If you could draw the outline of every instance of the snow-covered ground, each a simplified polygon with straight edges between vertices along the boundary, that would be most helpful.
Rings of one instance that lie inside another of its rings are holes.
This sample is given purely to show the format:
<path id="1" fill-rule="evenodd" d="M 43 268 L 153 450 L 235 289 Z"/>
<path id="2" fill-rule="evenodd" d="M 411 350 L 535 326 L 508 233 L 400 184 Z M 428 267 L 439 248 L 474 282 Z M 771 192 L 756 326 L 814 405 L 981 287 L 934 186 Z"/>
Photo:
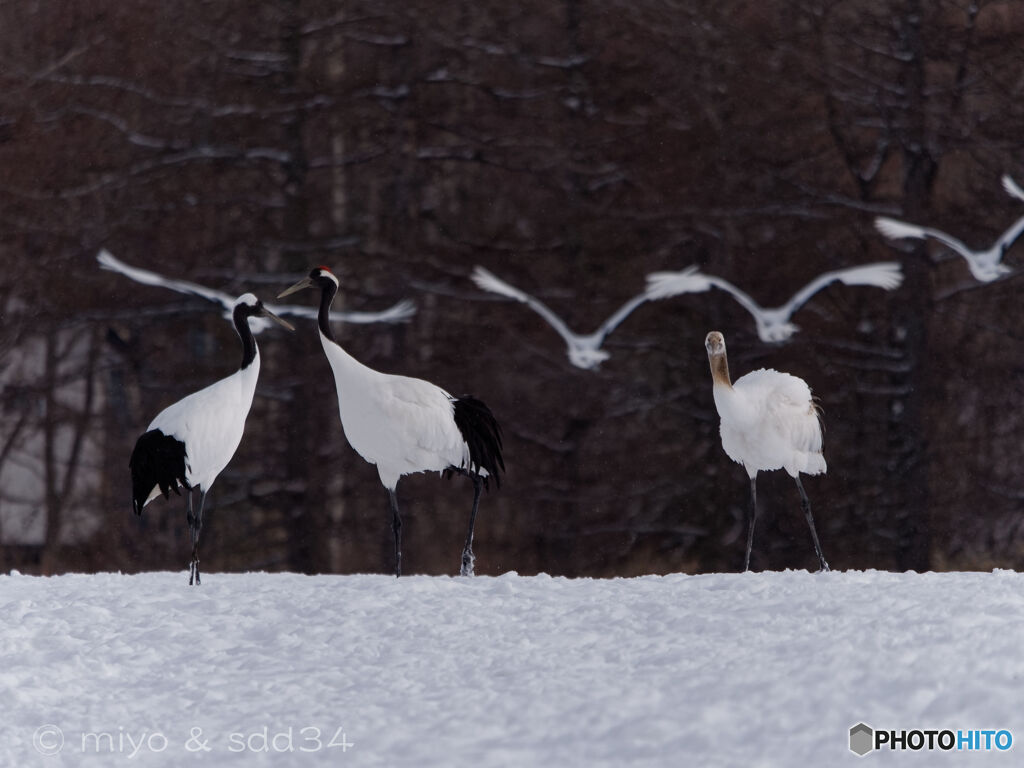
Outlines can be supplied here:
<path id="1" fill-rule="evenodd" d="M 188 588 L 186 572 L 136 575 L 0 576 L 0 760 L 3 766 L 111 765 L 478 766 L 644 766 L 1019 765 L 1024 754 L 1024 576 L 1000 570 L 994 573 L 898 574 L 880 572 L 731 574 L 600 580 L 536 577 L 460 578 L 209 573 L 200 588 Z M 1007 729 L 1016 741 L 1008 752 L 876 752 L 859 759 L 848 750 L 848 729 L 860 720 L 878 729 Z"/>

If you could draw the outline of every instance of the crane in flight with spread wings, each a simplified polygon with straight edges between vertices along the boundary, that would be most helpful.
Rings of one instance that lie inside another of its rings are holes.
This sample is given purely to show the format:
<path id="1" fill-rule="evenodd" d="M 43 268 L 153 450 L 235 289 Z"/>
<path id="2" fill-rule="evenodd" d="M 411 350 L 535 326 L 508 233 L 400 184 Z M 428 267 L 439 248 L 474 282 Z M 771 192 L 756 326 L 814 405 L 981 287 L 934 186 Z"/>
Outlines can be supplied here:
<path id="1" fill-rule="evenodd" d="M 669 298 L 683 293 L 702 292 L 715 287 L 728 293 L 751 314 L 755 321 L 758 337 L 765 342 L 782 342 L 790 338 L 800 328 L 790 321 L 793 314 L 817 293 L 830 284 L 837 281 L 847 285 L 868 285 L 892 291 L 899 286 L 903 279 L 900 264 L 896 262 L 881 262 L 826 272 L 820 275 L 802 288 L 780 307 L 766 308 L 760 305 L 746 293 L 731 283 L 719 277 L 702 273 L 691 267 L 681 272 L 657 272 L 647 276 L 647 295 L 653 299 Z"/>
<path id="2" fill-rule="evenodd" d="M 165 288 L 181 293 L 196 296 L 219 305 L 226 319 L 231 320 L 236 298 L 226 293 L 187 281 L 166 277 L 151 271 L 130 266 L 121 261 L 104 249 L 98 253 L 97 260 L 102 268 L 122 274 L 138 283 Z M 336 322 L 367 324 L 380 322 L 393 323 L 408 321 L 416 312 L 415 304 L 411 300 L 405 299 L 380 312 L 331 312 L 330 319 Z M 317 308 L 295 305 L 281 305 L 266 303 L 264 308 L 278 316 L 317 319 Z M 248 321 L 253 333 L 258 334 L 269 326 L 271 321 L 260 316 L 254 316 Z"/>
<path id="3" fill-rule="evenodd" d="M 477 266 L 470 277 L 481 289 L 498 294 L 525 304 L 542 317 L 566 342 L 569 360 L 576 367 L 587 370 L 593 370 L 610 357 L 609 353 L 601 348 L 606 338 L 640 305 L 652 298 L 647 291 L 632 298 L 610 317 L 594 332 L 588 335 L 578 334 L 570 330 L 563 320 L 541 301 L 505 282 L 486 269 Z M 680 283 L 686 285 L 687 275 L 686 271 L 678 273 Z M 692 292 L 702 289 L 692 288 Z"/>
<path id="4" fill-rule="evenodd" d="M 888 239 L 924 239 L 931 238 L 941 243 L 965 259 L 972 276 L 980 282 L 990 282 L 1013 271 L 1001 261 L 1009 249 L 1024 231 L 1024 215 L 1015 221 L 996 241 L 992 246 L 986 249 L 972 249 L 960 240 L 937 229 L 915 225 L 887 217 L 876 217 L 875 228 Z M 1008 175 L 1004 174 L 1001 180 L 1005 191 L 1011 196 L 1024 201 L 1024 190 Z"/>

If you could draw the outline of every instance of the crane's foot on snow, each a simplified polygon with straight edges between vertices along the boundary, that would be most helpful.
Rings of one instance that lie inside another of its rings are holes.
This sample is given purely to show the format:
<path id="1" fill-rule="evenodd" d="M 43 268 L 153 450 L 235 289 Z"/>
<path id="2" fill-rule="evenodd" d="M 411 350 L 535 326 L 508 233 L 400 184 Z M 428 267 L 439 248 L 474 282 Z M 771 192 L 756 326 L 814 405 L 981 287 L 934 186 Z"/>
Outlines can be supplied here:
<path id="1" fill-rule="evenodd" d="M 472 577 L 476 574 L 474 572 L 475 556 L 471 549 L 465 549 L 462 554 L 462 558 L 460 572 L 460 576 L 468 577 Z"/>
<path id="2" fill-rule="evenodd" d="M 190 576 L 189 585 L 192 586 L 201 584 L 199 569 L 199 563 L 198 558 L 190 562 Z"/>

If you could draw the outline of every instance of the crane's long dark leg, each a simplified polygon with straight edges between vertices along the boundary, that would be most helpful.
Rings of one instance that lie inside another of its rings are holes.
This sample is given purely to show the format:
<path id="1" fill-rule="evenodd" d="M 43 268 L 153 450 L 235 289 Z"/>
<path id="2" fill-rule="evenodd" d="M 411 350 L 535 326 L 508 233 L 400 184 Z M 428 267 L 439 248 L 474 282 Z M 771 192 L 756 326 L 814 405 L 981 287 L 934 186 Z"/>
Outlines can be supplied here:
<path id="1" fill-rule="evenodd" d="M 190 540 L 194 547 L 196 539 L 195 528 L 196 521 L 193 511 L 193 506 L 192 489 L 187 489 L 185 493 L 186 501 L 186 514 Z M 194 581 L 194 562 L 190 561 L 190 579 L 189 584 L 192 585 Z"/>
<path id="2" fill-rule="evenodd" d="M 749 570 L 749 565 L 752 548 L 753 537 L 757 514 L 756 493 L 756 474 L 750 480 L 751 499 L 748 517 L 748 530 L 744 568 L 745 572 Z"/>
<path id="3" fill-rule="evenodd" d="M 198 513 L 194 518 L 194 525 L 192 528 L 192 541 L 193 545 L 190 568 L 190 585 L 193 585 L 193 576 L 195 585 L 201 585 L 199 568 L 198 547 L 202 526 L 202 518 L 206 495 L 206 491 L 201 489 L 201 495 L 199 504 Z"/>
<path id="4" fill-rule="evenodd" d="M 390 508 L 392 515 L 392 529 L 394 534 L 395 548 L 395 573 L 396 577 L 401 576 L 402 562 L 401 532 L 402 526 L 402 522 L 395 491 L 388 488 L 389 502 Z"/>
<path id="5" fill-rule="evenodd" d="M 807 520 L 810 530 L 816 552 L 819 559 L 821 571 L 831 571 L 823 555 L 816 531 L 809 500 L 798 474 L 795 479 L 801 498 L 801 504 Z"/>
<path id="6" fill-rule="evenodd" d="M 462 576 L 474 576 L 474 565 L 475 557 L 472 550 L 472 546 L 475 522 L 478 510 L 483 483 L 483 479 L 478 475 L 473 473 L 470 474 L 474 487 L 474 498 L 469 523 L 469 527 L 462 555 L 460 574 Z"/>

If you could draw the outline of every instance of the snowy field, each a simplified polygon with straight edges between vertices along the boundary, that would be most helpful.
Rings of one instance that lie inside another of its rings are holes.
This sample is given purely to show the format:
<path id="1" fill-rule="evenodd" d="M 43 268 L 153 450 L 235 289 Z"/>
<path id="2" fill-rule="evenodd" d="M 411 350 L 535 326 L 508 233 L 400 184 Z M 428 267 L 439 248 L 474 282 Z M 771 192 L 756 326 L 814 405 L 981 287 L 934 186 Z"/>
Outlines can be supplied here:
<path id="1" fill-rule="evenodd" d="M 0 576 L 0 685 L 4 698 L 0 729 L 0 762 L 3 766 L 114 765 L 475 766 L 645 766 L 1020 765 L 1024 759 L 1024 577 L 1014 572 L 933 574 L 783 572 L 602 580 L 507 576 L 491 578 L 205 574 L 203 586 L 189 589 L 185 572 L 136 575 Z M 860 759 L 848 750 L 848 729 L 861 720 L 878 729 L 1008 729 L 1018 741 L 1007 751 L 874 752 Z"/>

